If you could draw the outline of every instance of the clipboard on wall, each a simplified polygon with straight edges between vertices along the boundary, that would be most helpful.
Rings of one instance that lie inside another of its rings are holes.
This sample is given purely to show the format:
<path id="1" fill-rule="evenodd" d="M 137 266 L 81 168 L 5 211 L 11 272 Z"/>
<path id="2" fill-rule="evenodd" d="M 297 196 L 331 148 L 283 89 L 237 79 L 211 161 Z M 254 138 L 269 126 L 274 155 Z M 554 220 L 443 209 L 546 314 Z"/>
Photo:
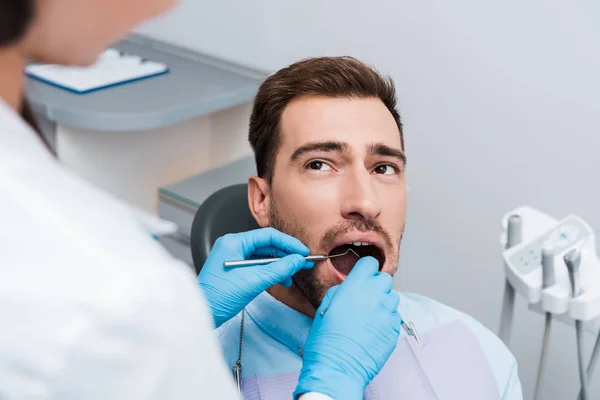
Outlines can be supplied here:
<path id="1" fill-rule="evenodd" d="M 74 67 L 44 64 L 36 64 L 28 65 L 25 69 L 25 74 L 31 78 L 76 94 L 85 94 L 150 78 L 169 73 L 168 65 L 144 59 L 140 57 L 123 53 L 115 49 L 109 49 L 102 53 L 97 62 L 89 67 Z"/>

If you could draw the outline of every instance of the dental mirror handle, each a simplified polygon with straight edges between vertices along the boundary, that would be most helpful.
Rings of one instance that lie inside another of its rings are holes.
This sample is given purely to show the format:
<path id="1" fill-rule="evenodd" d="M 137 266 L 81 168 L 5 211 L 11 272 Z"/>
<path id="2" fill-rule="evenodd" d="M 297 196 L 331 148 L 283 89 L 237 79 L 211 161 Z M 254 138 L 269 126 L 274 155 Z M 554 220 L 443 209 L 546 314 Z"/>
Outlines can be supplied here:
<path id="1" fill-rule="evenodd" d="M 238 267 L 244 267 L 264 265 L 280 260 L 282 258 L 267 258 L 263 259 L 251 259 L 247 260 L 227 261 L 224 262 L 223 265 L 225 268 Z M 329 257 L 325 255 L 314 255 L 310 256 L 304 257 L 306 261 L 320 261 L 328 259 Z"/>

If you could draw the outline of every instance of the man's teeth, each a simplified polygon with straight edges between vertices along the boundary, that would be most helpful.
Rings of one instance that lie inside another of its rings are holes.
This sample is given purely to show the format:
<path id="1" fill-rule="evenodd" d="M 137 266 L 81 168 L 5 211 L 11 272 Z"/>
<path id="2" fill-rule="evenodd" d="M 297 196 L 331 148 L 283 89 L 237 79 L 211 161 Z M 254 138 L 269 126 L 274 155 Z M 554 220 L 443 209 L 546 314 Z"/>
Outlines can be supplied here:
<path id="1" fill-rule="evenodd" d="M 372 244 L 365 242 L 350 242 L 346 244 L 357 246 L 369 246 Z"/>

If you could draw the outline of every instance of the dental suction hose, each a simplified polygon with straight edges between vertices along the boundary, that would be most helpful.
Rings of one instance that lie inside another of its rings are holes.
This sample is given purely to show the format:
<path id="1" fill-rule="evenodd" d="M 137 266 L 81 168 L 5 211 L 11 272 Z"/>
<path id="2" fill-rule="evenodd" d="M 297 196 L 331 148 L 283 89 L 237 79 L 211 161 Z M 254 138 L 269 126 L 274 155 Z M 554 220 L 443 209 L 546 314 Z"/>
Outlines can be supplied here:
<path id="1" fill-rule="evenodd" d="M 512 328 L 512 323 L 514 311 L 515 297 L 515 290 L 507 279 L 505 285 L 503 301 L 503 305 L 500 324 L 499 335 L 500 338 L 508 347 L 510 339 L 510 335 Z M 508 220 L 506 249 L 510 248 L 520 243 L 522 239 L 522 218 L 518 215 L 511 215 Z"/>
<path id="2" fill-rule="evenodd" d="M 564 256 L 564 261 L 567 267 L 571 283 L 573 299 L 583 294 L 583 290 L 581 284 L 580 273 L 581 255 L 580 251 L 573 249 Z M 584 365 L 583 338 L 583 322 L 579 320 L 575 320 L 576 327 L 577 343 L 578 359 L 581 388 L 579 399 L 584 400 L 589 400 L 588 389 L 588 379 L 586 369 Z"/>
<path id="3" fill-rule="evenodd" d="M 599 333 L 596 340 L 590 361 L 590 362 L 587 369 L 587 377 L 588 381 L 591 380 L 591 376 L 593 375 L 600 353 L 600 333 Z M 582 399 L 582 393 L 580 392 L 578 399 Z"/>
<path id="4" fill-rule="evenodd" d="M 537 400 L 541 398 L 541 390 L 543 378 L 543 373 L 547 360 L 552 319 L 552 314 L 549 312 L 545 312 L 545 324 L 543 341 L 538 372 L 534 395 L 534 400 Z M 556 282 L 554 266 L 554 255 L 553 248 L 549 245 L 545 245 L 542 249 L 541 261 L 542 267 L 542 285 L 543 289 L 553 286 Z"/>

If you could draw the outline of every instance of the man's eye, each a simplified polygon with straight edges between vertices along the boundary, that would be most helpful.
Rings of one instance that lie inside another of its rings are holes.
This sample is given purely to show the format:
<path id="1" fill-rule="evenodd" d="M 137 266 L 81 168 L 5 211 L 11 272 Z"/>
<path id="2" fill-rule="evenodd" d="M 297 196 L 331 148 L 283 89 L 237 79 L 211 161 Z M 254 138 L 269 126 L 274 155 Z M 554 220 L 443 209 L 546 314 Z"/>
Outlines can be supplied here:
<path id="1" fill-rule="evenodd" d="M 375 174 L 382 174 L 384 175 L 395 174 L 399 173 L 399 169 L 396 167 L 392 165 L 388 164 L 384 164 L 377 166 L 374 171 Z"/>
<path id="2" fill-rule="evenodd" d="M 329 165 L 322 161 L 311 161 L 307 166 L 309 169 L 319 171 L 327 171 L 332 169 Z"/>

